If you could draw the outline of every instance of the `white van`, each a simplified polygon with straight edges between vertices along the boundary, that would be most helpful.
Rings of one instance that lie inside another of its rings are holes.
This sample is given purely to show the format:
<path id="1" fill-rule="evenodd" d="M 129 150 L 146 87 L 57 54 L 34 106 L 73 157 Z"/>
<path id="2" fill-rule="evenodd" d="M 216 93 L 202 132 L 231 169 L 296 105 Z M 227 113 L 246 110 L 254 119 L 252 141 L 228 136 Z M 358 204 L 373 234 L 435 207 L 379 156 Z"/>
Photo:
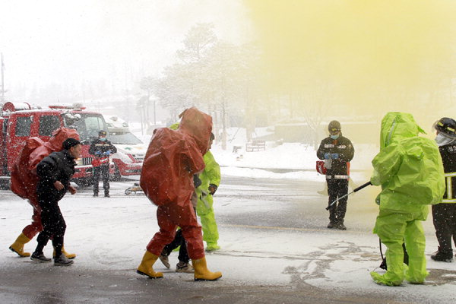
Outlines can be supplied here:
<path id="1" fill-rule="evenodd" d="M 117 153 L 112 155 L 112 161 L 115 166 L 114 178 L 118 179 L 122 176 L 139 175 L 141 172 L 143 161 L 148 147 L 136 136 L 131 132 L 127 123 L 115 116 L 104 116 L 107 124 L 108 138 L 117 149 Z"/>

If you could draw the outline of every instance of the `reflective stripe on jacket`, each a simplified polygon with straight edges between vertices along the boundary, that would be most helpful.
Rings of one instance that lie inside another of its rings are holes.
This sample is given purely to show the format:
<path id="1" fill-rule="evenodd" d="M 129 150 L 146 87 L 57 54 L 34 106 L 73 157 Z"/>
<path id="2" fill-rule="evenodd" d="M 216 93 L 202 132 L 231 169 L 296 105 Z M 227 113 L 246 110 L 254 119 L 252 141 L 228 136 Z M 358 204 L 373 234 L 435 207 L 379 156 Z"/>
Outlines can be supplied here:
<path id="1" fill-rule="evenodd" d="M 455 176 L 456 178 L 456 172 L 451 172 L 453 173 L 445 173 L 446 189 L 447 190 L 443 198 L 442 203 L 456 203 L 456 198 L 454 197 L 456 193 L 453 193 L 453 185 L 452 181 Z"/>
<path id="2" fill-rule="evenodd" d="M 439 149 L 441 156 L 445 173 L 446 192 L 445 193 L 442 200 L 442 203 L 456 203 L 456 142 L 452 142 L 445 145 L 440 146 Z"/>

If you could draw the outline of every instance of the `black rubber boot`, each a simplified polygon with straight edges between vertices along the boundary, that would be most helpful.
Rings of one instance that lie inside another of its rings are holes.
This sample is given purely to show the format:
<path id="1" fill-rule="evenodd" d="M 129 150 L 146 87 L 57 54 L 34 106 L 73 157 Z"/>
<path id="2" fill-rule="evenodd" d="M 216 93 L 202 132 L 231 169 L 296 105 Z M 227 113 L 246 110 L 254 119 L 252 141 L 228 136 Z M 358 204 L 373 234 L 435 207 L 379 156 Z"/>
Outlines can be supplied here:
<path id="1" fill-rule="evenodd" d="M 440 262 L 452 262 L 453 260 L 453 252 L 451 251 L 443 252 L 445 251 L 440 251 L 440 247 L 439 250 L 434 253 L 431 257 L 432 260 Z"/>
<path id="2" fill-rule="evenodd" d="M 339 220 L 335 226 L 335 228 L 339 229 L 340 230 L 345 230 L 347 229 L 345 225 L 344 226 L 344 222 L 343 220 Z"/>

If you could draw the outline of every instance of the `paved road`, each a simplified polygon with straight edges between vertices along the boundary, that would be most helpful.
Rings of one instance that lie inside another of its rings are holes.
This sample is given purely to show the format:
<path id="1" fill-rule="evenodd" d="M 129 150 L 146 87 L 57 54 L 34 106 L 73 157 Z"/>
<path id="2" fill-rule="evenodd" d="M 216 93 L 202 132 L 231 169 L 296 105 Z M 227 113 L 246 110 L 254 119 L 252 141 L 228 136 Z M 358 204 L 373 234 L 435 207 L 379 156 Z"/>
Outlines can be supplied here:
<path id="1" fill-rule="evenodd" d="M 149 280 L 133 275 L 131 271 L 123 273 L 107 272 L 81 272 L 73 270 L 64 271 L 51 269 L 46 273 L 11 267 L 2 270 L 2 276 L 0 280 L 0 303 L 44 304 L 73 303 L 166 303 L 184 304 L 189 303 L 249 304 L 256 303 L 260 304 L 295 303 L 320 303 L 324 304 L 337 303 L 389 303 L 398 303 L 390 296 L 358 294 L 353 293 L 349 295 L 325 291 L 310 285 L 294 287 L 251 285 L 253 286 L 235 285 L 228 286 L 219 282 L 193 282 L 190 278 L 185 280 L 172 280 L 168 279 Z"/>
<path id="2" fill-rule="evenodd" d="M 217 194 L 217 215 L 221 232 L 224 236 L 224 250 L 210 255 L 211 270 L 223 270 L 224 276 L 219 282 L 193 282 L 191 274 L 181 274 L 165 270 L 165 279 L 151 280 L 135 274 L 135 267 L 139 261 L 138 253 L 144 246 L 145 241 L 131 234 L 131 243 L 139 243 L 138 248 L 117 248 L 115 253 L 109 245 L 110 234 L 120 234 L 117 229 L 106 224 L 111 220 L 107 215 L 103 218 L 106 226 L 100 225 L 98 233 L 105 238 L 107 248 L 95 248 L 86 256 L 78 256 L 75 266 L 66 268 L 43 265 L 31 266 L 31 261 L 10 257 L 11 253 L 6 250 L 7 244 L 2 243 L 2 254 L 9 255 L 6 263 L 2 265 L 0 279 L 0 303 L 210 303 L 341 303 L 433 303 L 432 297 L 422 297 L 419 290 L 412 286 L 396 288 L 378 287 L 374 284 L 370 284 L 368 272 L 360 271 L 361 281 L 370 288 L 359 288 L 343 279 L 343 264 L 358 260 L 361 268 L 365 265 L 370 268 L 380 262 L 377 248 L 366 246 L 363 237 L 376 239 L 370 233 L 375 216 L 375 207 L 370 202 L 376 191 L 372 186 L 350 198 L 349 212 L 347 216 L 348 232 L 326 230 L 327 213 L 324 209 L 326 199 L 314 191 L 324 188 L 321 183 L 309 181 L 233 178 L 226 177 Z M 115 213 L 117 223 L 129 219 L 132 225 L 143 226 L 142 218 L 154 217 L 147 209 L 141 210 L 141 194 L 126 197 L 123 192 L 132 182 L 113 183 L 112 198 L 81 201 L 81 197 L 91 197 L 91 189 L 81 189 L 77 203 L 82 208 L 94 213 L 107 207 L 126 211 Z M 456 270 L 431 269 L 430 286 L 454 285 Z M 0 204 L 2 208 L 20 200 L 2 190 Z M 313 239 L 315 249 L 302 253 L 294 248 L 296 242 L 305 243 Z M 81 248 L 100 241 L 96 238 L 83 242 L 79 240 Z M 72 232 L 91 221 L 72 225 Z M 332 271 L 342 278 L 335 280 L 328 273 Z M 255 239 L 257 243 L 249 247 L 250 238 Z M 335 242 L 328 248 L 326 238 Z M 93 259 L 93 265 L 85 265 L 88 259 Z M 139 210 L 134 214 L 127 214 L 128 210 Z M 131 205 L 131 209 L 122 209 L 125 204 Z M 338 254 L 330 254 L 333 249 L 338 249 Z M 441 303 L 450 303 L 447 296 Z M 70 212 L 67 217 L 71 220 L 74 213 Z M 253 268 L 257 273 L 251 274 Z"/>

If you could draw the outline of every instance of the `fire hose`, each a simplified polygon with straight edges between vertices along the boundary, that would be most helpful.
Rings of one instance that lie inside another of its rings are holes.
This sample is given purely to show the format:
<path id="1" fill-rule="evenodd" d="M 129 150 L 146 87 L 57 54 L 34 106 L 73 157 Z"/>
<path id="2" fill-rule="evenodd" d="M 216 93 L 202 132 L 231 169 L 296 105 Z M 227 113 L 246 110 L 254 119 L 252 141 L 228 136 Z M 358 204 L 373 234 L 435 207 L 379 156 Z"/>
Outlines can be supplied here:
<path id="1" fill-rule="evenodd" d="M 327 210 L 329 210 L 335 203 L 344 198 L 370 185 L 372 185 L 370 181 L 356 188 L 351 192 L 340 197 L 335 200 L 330 204 L 329 205 L 326 209 Z"/>

